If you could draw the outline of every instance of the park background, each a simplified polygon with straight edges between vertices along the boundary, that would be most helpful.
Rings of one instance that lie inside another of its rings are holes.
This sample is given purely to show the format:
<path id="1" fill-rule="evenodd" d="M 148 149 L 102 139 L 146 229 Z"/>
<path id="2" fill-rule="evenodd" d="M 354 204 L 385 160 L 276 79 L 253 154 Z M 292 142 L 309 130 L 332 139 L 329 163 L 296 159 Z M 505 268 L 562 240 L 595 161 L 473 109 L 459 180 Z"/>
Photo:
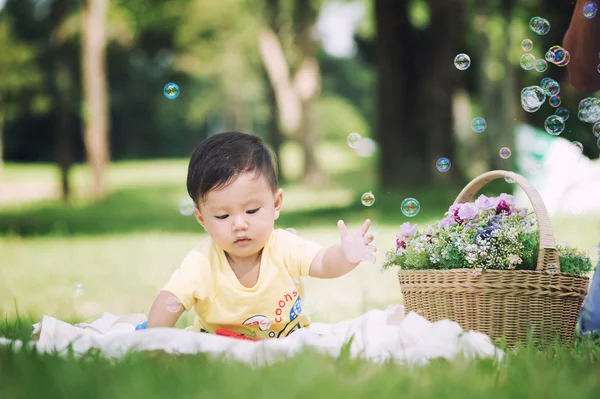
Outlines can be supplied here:
<path id="1" fill-rule="evenodd" d="M 281 184 L 285 192 L 284 209 L 275 227 L 293 228 L 302 236 L 327 246 L 339 241 L 336 222 L 342 217 L 353 229 L 365 218 L 371 218 L 378 249 L 377 265 L 365 264 L 337 280 L 305 279 L 308 309 L 315 321 L 335 322 L 402 301 L 395 270 L 380 271 L 385 251 L 395 245 L 395 234 L 404 221 L 425 226 L 440 219 L 467 182 L 485 171 L 496 169 L 517 171 L 538 184 L 536 176 L 545 172 L 542 162 L 532 169 L 518 159 L 536 149 L 517 148 L 518 133 L 524 126 L 535 128 L 541 142 L 564 139 L 583 143 L 582 157 L 597 163 L 600 149 L 589 125 L 577 120 L 577 104 L 584 97 L 569 84 L 565 68 L 551 64 L 545 73 L 520 67 L 521 41 L 532 39 L 535 58 L 542 58 L 549 47 L 561 44 L 575 6 L 572 2 L 531 0 L 354 0 L 0 0 L 0 314 L 5 320 L 1 335 L 25 336 L 44 313 L 68 321 L 90 321 L 104 313 L 147 313 L 157 292 L 190 249 L 206 235 L 193 217 L 180 214 L 180 203 L 186 196 L 187 156 L 202 139 L 222 131 L 237 130 L 260 135 L 278 156 Z M 543 131 L 544 119 L 555 112 L 547 103 L 536 114 L 523 111 L 519 99 L 521 88 L 537 84 L 545 75 L 560 82 L 562 105 L 572 113 L 565 130 L 557 139 Z M 587 252 L 600 241 L 600 214 L 580 209 L 551 216 L 557 242 L 566 242 Z M 539 15 L 551 21 L 551 31 L 543 37 L 529 30 L 529 19 Z M 403 216 L 399 204 L 407 197 L 417 198 L 421 207 L 417 217 Z M 512 184 L 498 180 L 481 191 L 490 196 L 519 189 Z M 468 53 L 472 65 L 462 72 L 453 65 L 458 53 Z M 168 100 L 162 90 L 169 81 L 181 87 L 179 97 Z M 472 131 L 471 120 L 483 116 L 488 126 L 482 134 Z M 345 138 L 354 131 L 364 138 L 357 149 L 349 147 Z M 436 161 L 445 156 L 453 164 L 448 172 L 437 171 Z M 359 201 L 364 192 L 373 192 L 375 203 L 368 208 Z M 513 148 L 513 156 L 504 160 L 498 155 L 501 147 Z M 590 387 L 595 383 L 571 379 L 571 386 Z M 182 328 L 192 320 L 188 313 L 177 324 Z"/>

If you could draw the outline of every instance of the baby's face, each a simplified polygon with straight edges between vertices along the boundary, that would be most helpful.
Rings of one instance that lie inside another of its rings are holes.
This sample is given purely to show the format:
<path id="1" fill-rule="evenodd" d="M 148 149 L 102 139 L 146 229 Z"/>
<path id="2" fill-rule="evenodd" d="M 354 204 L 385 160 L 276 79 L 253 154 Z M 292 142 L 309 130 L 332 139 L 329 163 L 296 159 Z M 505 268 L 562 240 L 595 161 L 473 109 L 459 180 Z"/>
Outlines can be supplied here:
<path id="1" fill-rule="evenodd" d="M 274 222 L 279 216 L 283 196 L 281 188 L 274 194 L 265 176 L 251 172 L 239 175 L 230 185 L 218 190 L 211 190 L 207 195 L 205 201 L 200 203 L 200 208 L 194 211 L 199 224 L 203 225 L 215 243 L 231 256 L 241 258 L 252 256 L 261 250 L 266 244 L 274 227 Z"/>

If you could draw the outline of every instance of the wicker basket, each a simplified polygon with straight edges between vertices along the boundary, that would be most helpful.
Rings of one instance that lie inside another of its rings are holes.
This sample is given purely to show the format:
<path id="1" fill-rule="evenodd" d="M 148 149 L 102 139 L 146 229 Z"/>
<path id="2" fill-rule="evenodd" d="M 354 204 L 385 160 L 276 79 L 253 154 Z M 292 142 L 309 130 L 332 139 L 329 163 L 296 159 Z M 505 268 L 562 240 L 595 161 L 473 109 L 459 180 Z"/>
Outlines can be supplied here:
<path id="1" fill-rule="evenodd" d="M 572 274 L 561 274 L 558 255 L 548 213 L 539 194 L 531 183 L 516 173 L 498 170 L 485 173 L 471 181 L 456 198 L 455 204 L 469 202 L 484 185 L 493 180 L 508 177 L 514 180 L 524 190 L 532 204 L 539 224 L 540 244 L 536 270 L 485 270 L 478 276 L 470 269 L 399 271 L 399 280 L 404 300 L 406 312 L 414 311 L 431 321 L 446 319 L 456 321 L 464 330 L 474 330 L 487 334 L 493 339 L 503 338 L 510 345 L 530 339 L 538 343 L 558 340 L 564 343 L 572 341 L 581 306 L 587 291 L 589 278 Z"/>

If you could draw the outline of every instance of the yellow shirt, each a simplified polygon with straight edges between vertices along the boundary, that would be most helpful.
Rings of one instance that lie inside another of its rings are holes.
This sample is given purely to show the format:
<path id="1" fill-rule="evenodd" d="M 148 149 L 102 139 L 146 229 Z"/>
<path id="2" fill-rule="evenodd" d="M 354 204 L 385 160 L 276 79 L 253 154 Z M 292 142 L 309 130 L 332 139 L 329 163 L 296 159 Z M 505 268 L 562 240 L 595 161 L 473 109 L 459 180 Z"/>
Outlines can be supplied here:
<path id="1" fill-rule="evenodd" d="M 248 288 L 241 284 L 228 263 L 224 251 L 215 244 L 210 237 L 204 240 L 186 256 L 178 270 L 174 272 L 163 290 L 173 293 L 182 303 L 187 311 L 193 309 L 196 315 L 194 325 L 188 329 L 226 335 L 240 335 L 256 339 L 285 337 L 298 329 L 308 327 L 310 323 L 308 315 L 302 311 L 303 286 L 300 277 L 308 275 L 311 263 L 317 253 L 322 247 L 285 230 L 279 229 L 273 231 L 262 252 L 258 281 L 254 287 Z"/>

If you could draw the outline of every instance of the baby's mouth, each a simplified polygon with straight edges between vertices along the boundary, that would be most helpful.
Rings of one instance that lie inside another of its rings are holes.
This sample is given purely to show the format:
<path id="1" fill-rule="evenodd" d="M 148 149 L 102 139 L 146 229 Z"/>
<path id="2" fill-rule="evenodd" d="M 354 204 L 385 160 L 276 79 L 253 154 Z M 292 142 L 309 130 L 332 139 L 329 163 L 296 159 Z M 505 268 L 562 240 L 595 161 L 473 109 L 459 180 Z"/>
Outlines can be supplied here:
<path id="1" fill-rule="evenodd" d="M 250 239 L 249 238 L 244 236 L 245 237 L 240 237 L 236 239 L 234 243 L 239 244 L 244 244 L 250 241 Z"/>

